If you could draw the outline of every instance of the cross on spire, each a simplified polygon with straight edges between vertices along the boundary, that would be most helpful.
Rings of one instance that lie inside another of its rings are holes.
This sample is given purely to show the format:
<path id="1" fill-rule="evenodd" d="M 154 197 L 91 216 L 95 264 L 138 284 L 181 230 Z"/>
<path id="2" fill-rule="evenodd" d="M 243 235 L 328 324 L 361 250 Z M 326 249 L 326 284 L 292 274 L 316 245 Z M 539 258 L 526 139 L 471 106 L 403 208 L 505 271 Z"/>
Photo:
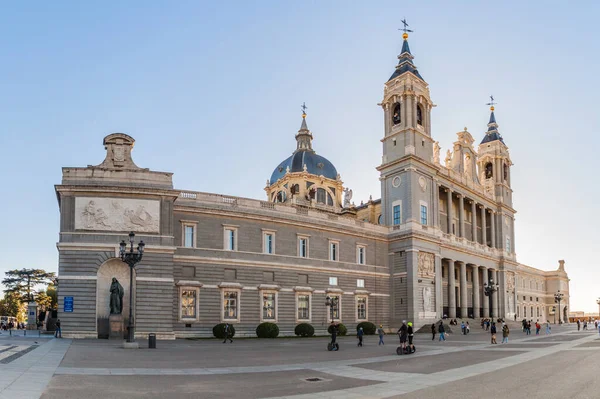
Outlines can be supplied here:
<path id="1" fill-rule="evenodd" d="M 413 30 L 408 29 L 409 25 L 406 21 L 405 17 L 401 22 L 404 26 L 403 28 L 399 28 L 398 30 L 403 31 L 404 33 L 411 32 L 412 34 Z"/>
<path id="2" fill-rule="evenodd" d="M 306 110 L 308 107 L 307 108 L 304 101 L 301 107 L 303 116 L 303 117 L 306 116 Z"/>
<path id="3" fill-rule="evenodd" d="M 497 104 L 494 100 L 494 99 L 493 95 L 490 95 L 490 102 L 488 103 L 486 103 L 486 105 L 490 105 L 490 110 L 493 111 L 494 111 L 494 105 Z"/>

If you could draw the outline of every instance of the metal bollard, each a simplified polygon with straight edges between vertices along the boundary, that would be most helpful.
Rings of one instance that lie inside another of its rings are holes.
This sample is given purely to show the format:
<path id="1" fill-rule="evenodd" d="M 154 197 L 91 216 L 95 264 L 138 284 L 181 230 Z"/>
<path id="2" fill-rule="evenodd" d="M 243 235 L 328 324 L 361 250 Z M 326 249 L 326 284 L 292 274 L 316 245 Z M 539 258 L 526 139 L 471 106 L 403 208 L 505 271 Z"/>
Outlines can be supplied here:
<path id="1" fill-rule="evenodd" d="M 152 349 L 156 349 L 156 334 L 152 333 L 150 333 L 149 336 L 148 347 Z"/>

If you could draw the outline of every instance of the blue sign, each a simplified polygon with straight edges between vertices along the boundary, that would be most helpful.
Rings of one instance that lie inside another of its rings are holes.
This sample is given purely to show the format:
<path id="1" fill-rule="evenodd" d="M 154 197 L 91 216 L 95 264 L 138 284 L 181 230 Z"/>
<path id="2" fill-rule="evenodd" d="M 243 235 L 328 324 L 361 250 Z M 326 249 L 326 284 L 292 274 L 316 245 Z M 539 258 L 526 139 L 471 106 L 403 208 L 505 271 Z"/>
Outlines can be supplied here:
<path id="1" fill-rule="evenodd" d="M 73 312 L 73 297 L 71 296 L 67 297 L 64 297 L 64 305 L 63 312 Z"/>

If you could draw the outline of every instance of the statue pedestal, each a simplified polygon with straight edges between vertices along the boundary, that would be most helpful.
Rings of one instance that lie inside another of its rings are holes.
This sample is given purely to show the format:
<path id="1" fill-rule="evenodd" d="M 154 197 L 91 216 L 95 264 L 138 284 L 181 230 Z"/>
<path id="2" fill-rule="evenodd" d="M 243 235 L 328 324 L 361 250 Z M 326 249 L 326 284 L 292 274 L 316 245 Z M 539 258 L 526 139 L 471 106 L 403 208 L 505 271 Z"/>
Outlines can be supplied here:
<path id="1" fill-rule="evenodd" d="M 109 339 L 124 339 L 124 334 L 125 328 L 124 330 L 123 314 L 111 314 L 109 317 Z"/>

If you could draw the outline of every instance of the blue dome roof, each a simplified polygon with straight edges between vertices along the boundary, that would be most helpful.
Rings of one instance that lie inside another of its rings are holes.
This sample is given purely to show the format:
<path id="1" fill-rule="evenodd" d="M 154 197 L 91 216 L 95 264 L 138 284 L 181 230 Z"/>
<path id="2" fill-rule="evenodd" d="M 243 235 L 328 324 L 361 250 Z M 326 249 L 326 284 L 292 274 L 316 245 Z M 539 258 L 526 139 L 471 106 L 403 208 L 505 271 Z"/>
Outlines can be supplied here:
<path id="1" fill-rule="evenodd" d="M 315 175 L 322 175 L 327 178 L 335 180 L 338 174 L 336 169 L 330 161 L 323 157 L 311 151 L 297 151 L 282 162 L 280 164 L 273 172 L 270 179 L 270 184 L 272 185 L 284 176 L 288 167 L 290 173 L 301 172 L 304 170 L 304 165 L 306 165 L 307 173 Z"/>

